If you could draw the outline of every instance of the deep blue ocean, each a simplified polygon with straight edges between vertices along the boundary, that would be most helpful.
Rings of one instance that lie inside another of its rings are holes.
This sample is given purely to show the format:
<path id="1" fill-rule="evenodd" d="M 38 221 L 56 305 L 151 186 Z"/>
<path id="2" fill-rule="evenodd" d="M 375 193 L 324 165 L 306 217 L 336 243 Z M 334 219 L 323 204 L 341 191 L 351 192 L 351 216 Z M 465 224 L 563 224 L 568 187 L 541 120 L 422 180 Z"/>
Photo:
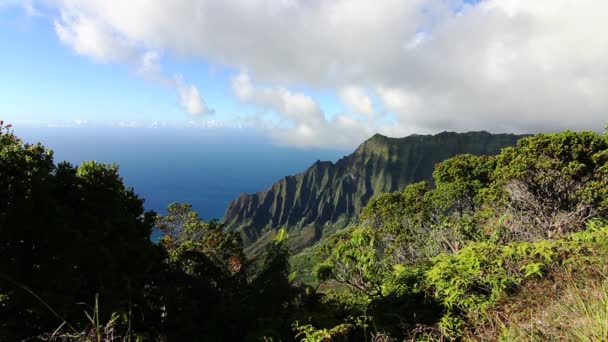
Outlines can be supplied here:
<path id="1" fill-rule="evenodd" d="M 222 218 L 229 202 L 241 193 L 250 193 L 263 190 L 284 176 L 299 173 L 318 160 L 336 160 L 351 152 L 346 150 L 304 149 L 279 146 L 252 131 L 238 129 L 116 128 L 77 128 L 15 127 L 15 134 L 27 142 L 40 142 L 55 151 L 55 162 L 67 160 L 75 165 L 87 160 L 118 164 L 125 183 L 145 199 L 146 209 L 162 213 L 170 202 L 188 202 L 205 219 Z"/>

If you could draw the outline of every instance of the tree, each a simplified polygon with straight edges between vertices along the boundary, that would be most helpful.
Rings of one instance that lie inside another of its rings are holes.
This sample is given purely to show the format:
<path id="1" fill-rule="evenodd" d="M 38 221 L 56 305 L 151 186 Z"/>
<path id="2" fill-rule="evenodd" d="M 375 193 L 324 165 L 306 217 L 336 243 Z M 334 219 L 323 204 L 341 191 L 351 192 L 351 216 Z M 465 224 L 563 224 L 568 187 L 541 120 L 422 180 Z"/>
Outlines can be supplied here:
<path id="1" fill-rule="evenodd" d="M 203 221 L 196 212 L 192 211 L 192 205 L 185 203 L 171 203 L 167 209 L 167 216 L 157 215 L 155 222 L 155 227 L 164 233 L 160 243 L 168 250 L 171 257 L 175 258 L 184 250 L 200 252 L 212 261 L 227 274 L 244 271 L 245 256 L 242 249 L 242 243 L 240 235 L 235 232 L 225 232 L 221 223 L 215 219 L 208 222 Z"/>
<path id="2" fill-rule="evenodd" d="M 377 229 L 365 227 L 353 227 L 333 235 L 322 247 L 321 253 L 325 256 L 325 261 L 316 266 L 315 272 L 317 279 L 321 281 L 332 280 L 344 285 L 348 285 L 352 289 L 370 298 L 383 297 L 382 286 L 384 277 L 390 269 L 389 263 L 383 257 L 384 244 Z"/>
<path id="3" fill-rule="evenodd" d="M 507 212 L 502 221 L 508 239 L 520 239 L 529 240 L 541 237 L 552 237 L 582 229 L 586 220 L 596 216 L 602 216 L 608 213 L 608 143 L 602 136 L 593 132 L 577 132 L 565 131 L 561 133 L 541 134 L 521 140 L 516 147 L 505 149 L 497 158 L 497 166 L 491 191 L 487 193 L 486 204 L 494 207 L 496 212 Z"/>
<path id="4" fill-rule="evenodd" d="M 467 213 L 473 213 L 477 208 L 481 200 L 479 195 L 481 190 L 487 187 L 490 183 L 492 174 L 496 166 L 496 158 L 492 156 L 477 156 L 469 154 L 463 154 L 449 159 L 436 165 L 433 175 L 436 187 L 435 194 L 435 204 L 444 208 L 444 210 L 455 211 L 458 215 L 462 216 Z"/>
<path id="5" fill-rule="evenodd" d="M 255 274 L 248 287 L 243 305 L 250 309 L 248 319 L 250 326 L 250 340 L 258 339 L 262 336 L 266 336 L 272 339 L 281 340 L 291 335 L 291 303 L 297 289 L 292 286 L 290 278 L 289 251 L 287 242 L 288 238 L 286 229 L 279 229 L 272 241 L 266 248 L 265 252 L 259 264 L 259 269 Z"/>
<path id="6" fill-rule="evenodd" d="M 32 145 L 23 143 L 7 127 L 0 124 L 0 291 L 3 298 L 0 307 L 0 339 L 14 340 L 53 330 L 64 320 L 75 325 L 86 324 L 79 302 L 92 302 L 98 294 L 103 318 L 108 318 L 112 311 L 119 311 L 137 313 L 139 317 L 151 315 L 155 306 L 146 296 L 153 283 L 153 275 L 157 273 L 161 252 L 150 240 L 153 214 L 144 212 L 142 200 L 123 184 L 116 166 L 88 161 L 77 168 L 68 163 L 54 164 L 52 152 L 39 144 Z M 133 324 L 135 329 L 141 321 L 134 320 Z"/>
<path id="7" fill-rule="evenodd" d="M 162 297 L 166 299 L 164 309 L 164 330 L 170 340 L 190 340 L 195 337 L 201 340 L 232 340 L 242 314 L 238 311 L 240 304 L 238 296 L 247 283 L 246 274 L 247 269 L 240 236 L 233 232 L 224 232 L 220 223 L 214 220 L 207 222 L 203 221 L 196 212 L 192 211 L 192 205 L 185 203 L 171 203 L 167 209 L 167 215 L 156 215 L 155 227 L 164 233 L 159 243 L 167 252 L 165 279 L 162 282 Z"/>

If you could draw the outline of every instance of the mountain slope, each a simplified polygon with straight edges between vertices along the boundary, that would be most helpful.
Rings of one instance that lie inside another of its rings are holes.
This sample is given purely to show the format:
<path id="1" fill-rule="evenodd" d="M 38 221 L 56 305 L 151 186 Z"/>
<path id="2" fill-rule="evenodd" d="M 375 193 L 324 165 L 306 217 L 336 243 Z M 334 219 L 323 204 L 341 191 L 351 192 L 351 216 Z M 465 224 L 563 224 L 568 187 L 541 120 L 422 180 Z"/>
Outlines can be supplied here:
<path id="1" fill-rule="evenodd" d="M 458 154 L 469 153 L 479 155 L 487 155 L 498 154 L 503 147 L 515 145 L 520 136 L 509 134 L 492 134 L 485 132 L 453 133 L 444 132 L 436 135 L 414 135 L 402 138 L 390 138 L 377 134 L 366 141 L 351 154 L 342 158 L 335 163 L 318 161 L 302 173 L 283 178 L 264 191 L 253 194 L 243 194 L 229 204 L 224 217 L 224 222 L 228 230 L 241 232 L 246 245 L 263 243 L 278 228 L 287 226 L 294 241 L 294 247 L 301 248 L 319 239 L 324 233 L 344 227 L 374 195 L 401 189 L 411 183 L 423 180 L 431 180 L 432 171 L 436 163 Z"/>

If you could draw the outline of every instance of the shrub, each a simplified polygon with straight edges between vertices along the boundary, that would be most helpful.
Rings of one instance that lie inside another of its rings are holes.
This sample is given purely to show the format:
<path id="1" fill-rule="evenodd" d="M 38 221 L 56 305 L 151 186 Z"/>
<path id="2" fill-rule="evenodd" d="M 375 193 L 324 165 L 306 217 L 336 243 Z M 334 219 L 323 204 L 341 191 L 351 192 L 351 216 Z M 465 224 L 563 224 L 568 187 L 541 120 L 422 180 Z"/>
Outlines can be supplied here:
<path id="1" fill-rule="evenodd" d="M 516 291 L 522 282 L 543 276 L 548 272 L 562 266 L 569 266 L 605 260 L 608 255 L 608 226 L 602 221 L 590 221 L 588 230 L 572 234 L 559 240 L 544 240 L 537 242 L 518 242 L 505 245 L 501 245 L 485 242 L 473 243 L 454 255 L 442 255 L 434 259 L 434 264 L 426 273 L 427 286 L 433 290 L 434 295 L 448 310 L 444 325 L 450 327 L 454 317 L 462 317 L 471 322 L 482 321 L 488 309 Z"/>
<path id="2" fill-rule="evenodd" d="M 549 238 L 580 230 L 584 227 L 584 222 L 590 218 L 608 214 L 608 143 L 602 136 L 593 132 L 577 132 L 566 131 L 561 133 L 541 134 L 520 140 L 517 146 L 504 149 L 497 159 L 497 165 L 491 188 L 486 194 L 486 203 L 495 208 L 494 213 L 508 213 L 502 219 L 502 223 L 506 229 L 504 237 L 507 241 Z"/>

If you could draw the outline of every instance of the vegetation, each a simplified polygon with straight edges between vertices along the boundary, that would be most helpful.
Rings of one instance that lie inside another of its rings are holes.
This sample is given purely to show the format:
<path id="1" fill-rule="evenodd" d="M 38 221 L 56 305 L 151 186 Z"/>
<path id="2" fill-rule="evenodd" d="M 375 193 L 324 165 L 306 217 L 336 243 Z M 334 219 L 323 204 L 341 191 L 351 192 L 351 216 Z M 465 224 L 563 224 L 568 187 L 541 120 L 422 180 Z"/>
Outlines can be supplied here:
<path id="1" fill-rule="evenodd" d="M 67 328 L 80 331 L 83 327 L 75 322 L 77 317 L 83 321 L 85 306 L 78 303 L 91 303 L 99 295 L 100 315 L 105 318 L 116 312 L 121 315 L 130 315 L 133 330 L 144 330 L 154 321 L 149 319 L 158 308 L 149 296 L 155 291 L 155 274 L 161 274 L 163 251 L 149 240 L 154 220 L 152 213 L 144 213 L 142 200 L 130 189 L 125 188 L 118 174 L 118 166 L 87 162 L 76 168 L 68 163 L 53 164 L 53 153 L 40 145 L 24 144 L 10 132 L 10 126 L 0 126 L 0 335 L 3 340 L 14 341 L 51 331 L 62 323 Z"/>
<path id="2" fill-rule="evenodd" d="M 271 229 L 255 257 L 246 256 L 241 235 L 217 221 L 204 222 L 187 203 L 170 203 L 165 216 L 143 210 L 143 200 L 124 185 L 116 166 L 87 161 L 79 166 L 54 162 L 52 152 L 42 146 L 25 144 L 0 122 L 0 340 L 97 341 L 379 341 L 420 340 L 606 340 L 608 336 L 608 138 L 592 132 L 566 132 L 526 137 L 496 156 L 458 155 L 436 165 L 430 180 L 410 184 L 400 191 L 379 194 L 370 199 L 350 226 L 326 237 L 321 243 L 291 257 L 287 229 Z M 159 242 L 149 238 L 153 228 L 163 233 Z M 376 136 L 367 148 L 375 148 Z"/>
<path id="3" fill-rule="evenodd" d="M 425 180 L 430 181 L 435 164 L 460 154 L 489 155 L 498 154 L 502 148 L 515 145 L 520 136 L 509 134 L 492 134 L 485 132 L 453 133 L 444 132 L 436 135 L 414 135 L 402 138 L 390 138 L 377 134 L 363 143 L 351 154 L 342 158 L 335 163 L 318 161 L 303 173 L 283 178 L 264 191 L 254 194 L 244 194 L 230 203 L 224 218 L 227 230 L 242 232 L 248 255 L 256 255 L 263 251 L 263 246 L 271 240 L 275 230 L 284 227 L 290 232 L 289 244 L 294 252 L 315 244 L 320 240 L 345 227 L 356 217 L 371 198 L 382 193 L 399 190 L 412 183 Z"/>
<path id="4" fill-rule="evenodd" d="M 556 134 L 542 134 L 522 139 L 516 147 L 505 148 L 497 157 L 460 155 L 437 164 L 433 175 L 434 183 L 422 182 L 410 185 L 400 192 L 382 194 L 372 199 L 362 211 L 358 224 L 330 237 L 318 249 L 320 262 L 315 269 L 317 280 L 342 284 L 350 290 L 349 295 L 374 322 L 378 332 L 388 333 L 395 338 L 442 338 L 457 339 L 483 335 L 491 321 L 489 312 L 500 312 L 500 304 L 509 303 L 509 298 L 548 275 L 558 274 L 585 266 L 597 267 L 605 263 L 608 244 L 605 221 L 608 178 L 607 142 L 605 137 L 591 132 L 566 132 Z M 497 339 L 500 335 L 494 334 L 491 339 Z M 374 308 L 383 308 L 375 313 Z"/>
<path id="5" fill-rule="evenodd" d="M 0 126 L 0 341 L 15 341 L 36 338 L 47 340 L 170 340 L 224 340 L 255 339 L 261 336 L 278 337 L 292 332 L 288 312 L 292 291 L 288 278 L 287 250 L 283 239 L 277 239 L 269 245 L 265 257 L 255 262 L 247 261 L 243 253 L 239 236 L 234 233 L 225 233 L 218 222 L 204 222 L 184 204 L 170 204 L 167 216 L 159 216 L 152 212 L 144 212 L 142 200 L 130 189 L 125 188 L 116 166 L 87 162 L 75 167 L 67 163 L 54 164 L 52 152 L 39 145 L 26 145 L 10 131 L 10 126 Z M 151 242 L 150 235 L 155 226 L 165 234 L 158 244 Z"/>

